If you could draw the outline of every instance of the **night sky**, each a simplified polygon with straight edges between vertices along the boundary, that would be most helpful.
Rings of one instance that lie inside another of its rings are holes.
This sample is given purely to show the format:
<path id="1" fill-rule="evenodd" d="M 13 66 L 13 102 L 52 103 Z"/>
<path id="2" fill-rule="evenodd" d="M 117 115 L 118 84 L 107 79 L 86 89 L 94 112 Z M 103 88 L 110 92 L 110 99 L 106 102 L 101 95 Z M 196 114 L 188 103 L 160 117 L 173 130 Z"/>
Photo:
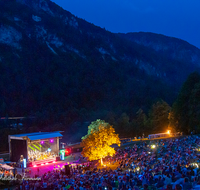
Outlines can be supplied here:
<path id="1" fill-rule="evenodd" d="M 106 29 L 112 32 L 121 32 L 125 33 L 130 32 L 138 32 L 140 31 L 157 33 L 179 38 L 185 40 L 194 45 L 200 48 L 200 0 L 51 0 L 56 3 L 68 11 L 80 18 L 82 18 L 89 22 Z"/>

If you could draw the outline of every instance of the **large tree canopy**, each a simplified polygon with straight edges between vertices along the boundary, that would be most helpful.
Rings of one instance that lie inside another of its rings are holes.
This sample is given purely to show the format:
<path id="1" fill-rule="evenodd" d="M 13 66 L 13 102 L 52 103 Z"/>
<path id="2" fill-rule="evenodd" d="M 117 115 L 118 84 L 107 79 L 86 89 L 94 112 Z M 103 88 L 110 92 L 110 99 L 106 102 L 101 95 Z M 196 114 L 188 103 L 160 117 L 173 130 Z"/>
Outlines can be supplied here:
<path id="1" fill-rule="evenodd" d="M 111 147 L 111 145 L 116 144 L 119 146 L 120 146 L 120 140 L 118 136 L 118 134 L 116 134 L 114 128 L 109 124 L 104 121 L 100 120 L 98 120 L 96 121 L 91 123 L 91 124 L 88 128 L 88 135 L 85 136 L 82 141 L 81 144 L 83 147 L 82 155 L 85 157 L 87 157 L 90 161 L 95 160 L 101 159 L 106 157 L 107 156 L 113 156 L 115 153 L 115 149 Z"/>

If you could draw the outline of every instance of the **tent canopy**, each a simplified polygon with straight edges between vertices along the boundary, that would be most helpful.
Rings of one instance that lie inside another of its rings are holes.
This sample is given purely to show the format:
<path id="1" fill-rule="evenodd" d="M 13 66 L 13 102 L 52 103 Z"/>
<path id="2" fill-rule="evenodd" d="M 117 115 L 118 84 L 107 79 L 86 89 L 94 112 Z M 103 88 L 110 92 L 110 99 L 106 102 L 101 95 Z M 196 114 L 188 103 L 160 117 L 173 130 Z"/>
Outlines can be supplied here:
<path id="1" fill-rule="evenodd" d="M 63 131 L 57 131 L 55 132 L 45 132 L 29 133 L 24 134 L 12 135 L 11 134 L 10 139 L 20 139 L 22 140 L 27 138 L 31 140 L 31 141 L 34 140 L 46 139 L 51 138 L 60 137 L 64 136 L 60 133 Z"/>
<path id="2" fill-rule="evenodd" d="M 10 170 L 14 169 L 14 168 L 4 163 L 0 163 L 0 167 L 6 170 Z"/>
<path id="3" fill-rule="evenodd" d="M 27 137 L 31 140 L 33 140 L 45 139 L 49 138 L 62 137 L 63 135 L 58 132 L 53 132 L 55 133 L 45 134 L 30 136 Z"/>

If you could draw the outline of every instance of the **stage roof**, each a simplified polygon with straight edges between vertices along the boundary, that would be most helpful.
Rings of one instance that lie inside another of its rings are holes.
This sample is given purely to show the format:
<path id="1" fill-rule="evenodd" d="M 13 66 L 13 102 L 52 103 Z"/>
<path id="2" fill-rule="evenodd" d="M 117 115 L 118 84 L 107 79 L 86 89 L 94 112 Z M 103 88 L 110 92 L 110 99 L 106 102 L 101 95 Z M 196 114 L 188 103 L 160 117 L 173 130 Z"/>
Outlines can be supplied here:
<path id="1" fill-rule="evenodd" d="M 42 132 L 32 133 L 20 134 L 14 135 L 10 135 L 10 139 L 23 139 L 27 138 L 31 140 L 36 140 L 45 139 L 58 137 L 62 137 L 63 135 L 60 133 L 63 131 L 57 131 L 55 132 Z"/>

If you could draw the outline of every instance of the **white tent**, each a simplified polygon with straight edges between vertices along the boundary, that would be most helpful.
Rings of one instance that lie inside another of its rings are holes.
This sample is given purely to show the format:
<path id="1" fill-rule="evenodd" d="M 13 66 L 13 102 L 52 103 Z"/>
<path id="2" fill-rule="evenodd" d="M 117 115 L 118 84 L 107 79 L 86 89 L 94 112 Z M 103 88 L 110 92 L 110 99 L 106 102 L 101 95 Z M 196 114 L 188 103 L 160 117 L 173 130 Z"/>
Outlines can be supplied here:
<path id="1" fill-rule="evenodd" d="M 14 168 L 4 163 L 0 163 L 0 168 L 2 168 L 6 170 L 13 170 Z"/>

